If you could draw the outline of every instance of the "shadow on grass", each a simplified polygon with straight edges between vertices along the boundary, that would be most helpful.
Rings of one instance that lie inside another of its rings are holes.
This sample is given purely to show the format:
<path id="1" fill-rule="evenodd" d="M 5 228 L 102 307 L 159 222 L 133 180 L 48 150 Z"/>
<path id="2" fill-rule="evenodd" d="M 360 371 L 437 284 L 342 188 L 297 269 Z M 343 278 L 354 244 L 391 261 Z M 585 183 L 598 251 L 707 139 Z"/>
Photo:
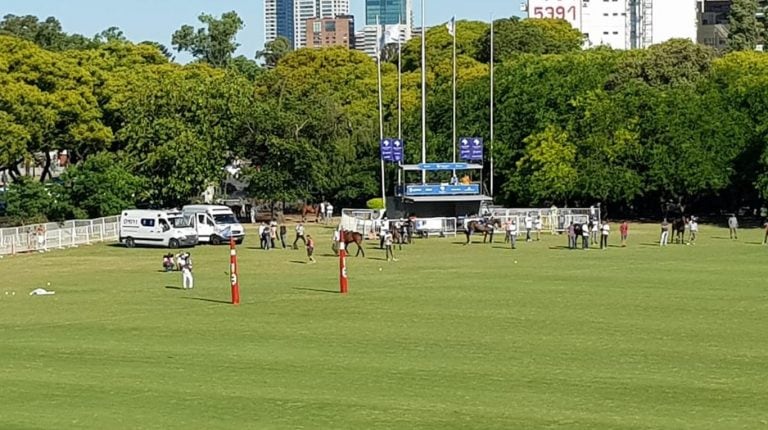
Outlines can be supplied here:
<path id="1" fill-rule="evenodd" d="M 181 287 L 169 285 L 167 285 L 163 288 L 168 289 L 179 290 L 183 290 L 183 288 Z"/>
<path id="2" fill-rule="evenodd" d="M 228 305 L 232 303 L 229 301 L 213 299 L 204 298 L 200 297 L 182 297 L 182 299 L 200 301 L 213 303 L 222 304 L 226 304 Z"/>
<path id="3" fill-rule="evenodd" d="M 292 288 L 295 290 L 302 291 L 315 292 L 333 294 L 340 294 L 340 292 L 339 291 L 329 290 L 319 289 L 309 288 L 305 288 L 296 287 Z"/>
<path id="4" fill-rule="evenodd" d="M 294 261 L 290 261 L 290 263 L 297 264 L 307 264 L 307 261 L 292 260 Z"/>

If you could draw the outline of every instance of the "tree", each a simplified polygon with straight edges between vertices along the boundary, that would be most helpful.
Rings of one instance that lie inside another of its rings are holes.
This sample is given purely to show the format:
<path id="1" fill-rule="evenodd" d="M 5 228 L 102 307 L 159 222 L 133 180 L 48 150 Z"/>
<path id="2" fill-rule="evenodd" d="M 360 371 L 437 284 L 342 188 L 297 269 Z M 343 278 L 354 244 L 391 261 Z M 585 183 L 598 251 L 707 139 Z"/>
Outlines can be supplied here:
<path id="1" fill-rule="evenodd" d="M 20 138 L 0 149 L 5 156 L 0 159 L 8 164 L 1 166 L 9 169 L 12 176 L 18 177 L 17 165 L 23 159 L 31 159 L 40 153 L 44 160 L 41 182 L 50 179 L 51 153 L 66 148 L 75 159 L 79 159 L 104 148 L 112 139 L 112 133 L 101 121 L 101 112 L 94 94 L 95 79 L 74 61 L 61 54 L 47 51 L 29 42 L 6 36 L 0 36 L 0 55 L 5 61 L 0 63 L 0 86 L 4 87 L 0 95 L 0 112 L 4 113 L 0 119 L 0 126 Z M 26 143 L 23 153 L 20 152 L 20 143 Z"/>
<path id="2" fill-rule="evenodd" d="M 616 89 L 634 82 L 640 82 L 652 86 L 662 86 L 693 85 L 705 78 L 716 56 L 713 49 L 704 45 L 698 44 L 686 39 L 672 39 L 663 43 L 654 45 L 645 50 L 637 50 L 625 51 L 617 54 L 620 58 L 620 62 L 606 84 L 607 89 Z"/>
<path id="3" fill-rule="evenodd" d="M 567 200 L 575 192 L 576 181 L 578 176 L 575 164 L 577 151 L 567 132 L 555 126 L 549 126 L 543 131 L 525 139 L 526 145 L 524 155 L 517 163 L 518 171 L 510 182 L 503 185 L 504 191 L 523 194 L 531 203 L 542 203 L 548 201 L 558 201 Z"/>
<path id="4" fill-rule="evenodd" d="M 0 35 L 12 35 L 33 42 L 42 48 L 54 51 L 61 51 L 73 49 L 89 49 L 94 47 L 98 44 L 97 40 L 90 39 L 78 34 L 69 35 L 63 31 L 60 23 L 55 17 L 49 17 L 44 21 L 41 22 L 37 17 L 31 15 L 19 16 L 7 14 L 0 23 Z"/>
<path id="5" fill-rule="evenodd" d="M 88 217 L 94 218 L 114 215 L 126 208 L 134 207 L 144 194 L 148 184 L 140 177 L 133 173 L 126 162 L 114 154 L 107 152 L 101 152 L 76 165 L 69 168 L 61 177 L 63 192 L 72 206 L 76 206 L 86 212 Z"/>
<path id="6" fill-rule="evenodd" d="M 187 51 L 191 53 L 194 58 L 218 68 L 224 67 L 229 64 L 233 54 L 239 46 L 235 41 L 237 34 L 244 26 L 242 19 L 233 10 L 222 14 L 220 20 L 209 14 L 201 14 L 197 19 L 207 27 L 196 29 L 189 25 L 184 25 L 172 35 L 172 44 L 178 52 Z"/>
<path id="7" fill-rule="evenodd" d="M 754 50 L 759 40 L 762 28 L 756 17 L 758 10 L 758 4 L 757 0 L 733 0 L 731 4 L 729 23 L 728 50 L 733 51 L 741 51 Z"/>
<path id="8" fill-rule="evenodd" d="M 585 38 L 580 31 L 572 27 L 567 21 L 560 19 L 521 19 L 517 17 L 497 20 L 494 23 L 494 61 L 501 63 L 523 53 L 536 54 L 559 54 L 579 51 Z M 490 62 L 490 27 L 480 39 L 476 58 L 480 61 L 486 63 Z"/>
<path id="9" fill-rule="evenodd" d="M 265 43 L 264 50 L 258 51 L 256 54 L 256 60 L 262 59 L 267 69 L 273 69 L 283 57 L 292 51 L 292 46 L 290 41 L 286 38 L 282 36 L 278 36 L 275 40 Z"/>
<path id="10" fill-rule="evenodd" d="M 124 32 L 117 27 L 113 26 L 97 34 L 94 38 L 95 41 L 101 44 L 101 43 L 122 42 L 127 42 L 127 38 L 125 37 Z"/>
<path id="11" fill-rule="evenodd" d="M 453 39 L 445 26 L 440 25 L 429 29 L 425 35 L 427 48 L 426 56 L 428 69 L 446 60 L 451 61 L 453 52 Z M 483 22 L 462 20 L 456 22 L 457 57 L 476 57 L 478 53 L 478 42 L 488 30 L 488 24 Z M 421 68 L 421 38 L 411 38 L 402 48 L 402 63 L 404 71 L 415 71 Z M 396 51 L 394 55 L 390 56 L 392 62 L 397 63 Z"/>

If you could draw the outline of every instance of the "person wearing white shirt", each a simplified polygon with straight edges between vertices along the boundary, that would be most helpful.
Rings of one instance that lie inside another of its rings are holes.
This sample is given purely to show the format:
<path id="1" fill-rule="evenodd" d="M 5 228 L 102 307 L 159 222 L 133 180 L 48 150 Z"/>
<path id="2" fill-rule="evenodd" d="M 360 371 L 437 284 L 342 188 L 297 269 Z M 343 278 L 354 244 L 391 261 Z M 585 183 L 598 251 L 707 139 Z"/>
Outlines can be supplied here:
<path id="1" fill-rule="evenodd" d="M 526 242 L 530 242 L 532 240 L 531 235 L 531 231 L 533 227 L 533 220 L 529 213 L 527 214 L 525 218 L 526 238 Z"/>
<path id="2" fill-rule="evenodd" d="M 380 238 L 380 249 L 384 249 L 386 236 L 389 231 L 389 221 L 387 217 L 384 217 L 381 222 L 380 233 L 379 232 Z"/>
<path id="3" fill-rule="evenodd" d="M 515 220 L 511 220 L 507 225 L 507 235 L 511 244 L 511 248 L 514 249 L 516 248 L 516 240 L 518 232 L 518 228 Z"/>
<path id="4" fill-rule="evenodd" d="M 318 217 L 322 220 L 324 221 L 325 219 L 326 204 L 325 202 L 321 202 L 319 205 L 319 210 Z"/>
<path id="5" fill-rule="evenodd" d="M 610 226 L 608 222 L 607 221 L 602 224 L 601 229 L 600 248 L 603 249 L 607 249 L 608 245 L 608 237 L 610 233 Z"/>
<path id="6" fill-rule="evenodd" d="M 540 239 L 540 235 L 542 228 L 542 221 L 541 216 L 537 216 L 534 221 L 534 230 L 536 234 L 536 240 L 539 241 Z"/>
<path id="7" fill-rule="evenodd" d="M 582 226 L 582 248 L 586 250 L 589 249 L 590 235 L 590 229 L 588 224 L 584 223 Z"/>
<path id="8" fill-rule="evenodd" d="M 690 234 L 689 239 L 689 243 L 693 245 L 695 245 L 696 237 L 697 239 L 698 231 L 699 229 L 697 220 L 695 217 L 691 217 L 689 223 Z"/>
<path id="9" fill-rule="evenodd" d="M 299 240 L 303 240 L 302 241 L 306 247 L 305 229 L 303 225 L 303 223 L 298 223 L 296 227 L 295 226 L 296 237 L 294 241 L 292 246 L 294 249 L 298 249 L 297 244 Z"/>
<path id="10" fill-rule="evenodd" d="M 188 252 L 184 252 L 184 253 L 180 255 L 180 265 L 182 273 L 182 284 L 183 289 L 192 289 L 194 286 L 194 281 L 192 273 L 192 262 L 190 254 Z"/>
<path id="11" fill-rule="evenodd" d="M 326 209 L 325 207 L 326 213 L 326 222 L 330 222 L 332 220 L 333 216 L 333 205 L 329 203 L 326 203 Z"/>

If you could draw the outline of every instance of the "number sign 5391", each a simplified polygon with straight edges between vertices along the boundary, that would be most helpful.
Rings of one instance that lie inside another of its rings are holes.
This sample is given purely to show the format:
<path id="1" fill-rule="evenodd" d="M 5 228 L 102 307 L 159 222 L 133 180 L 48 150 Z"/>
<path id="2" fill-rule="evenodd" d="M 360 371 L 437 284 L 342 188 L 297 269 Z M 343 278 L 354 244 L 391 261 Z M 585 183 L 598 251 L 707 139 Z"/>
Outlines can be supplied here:
<path id="1" fill-rule="evenodd" d="M 546 4 L 541 5 L 542 1 L 538 1 L 532 0 L 530 5 L 533 13 L 531 15 L 532 18 L 548 18 L 563 19 L 569 22 L 576 28 L 580 28 L 579 1 L 558 1 L 556 5 L 552 5 L 552 1 L 546 1 Z"/>

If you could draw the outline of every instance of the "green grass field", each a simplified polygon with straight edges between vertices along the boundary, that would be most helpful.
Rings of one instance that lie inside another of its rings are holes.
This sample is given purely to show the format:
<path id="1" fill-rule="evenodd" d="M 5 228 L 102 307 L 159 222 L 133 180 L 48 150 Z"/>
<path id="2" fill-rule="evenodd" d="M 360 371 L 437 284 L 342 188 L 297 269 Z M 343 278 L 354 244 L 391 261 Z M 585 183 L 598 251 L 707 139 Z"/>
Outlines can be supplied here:
<path id="1" fill-rule="evenodd" d="M 242 306 L 229 306 L 228 247 L 201 246 L 192 250 L 196 271 L 196 289 L 182 292 L 179 273 L 160 273 L 162 250 L 103 245 L 0 259 L 0 429 L 471 429 L 555 428 L 574 429 L 747 429 L 768 428 L 768 247 L 761 247 L 762 231 L 743 231 L 739 241 L 727 240 L 727 231 L 704 225 L 697 246 L 655 247 L 657 226 L 633 226 L 630 247 L 583 251 L 566 251 L 564 237 L 545 236 L 541 242 L 521 243 L 514 252 L 502 244 L 462 246 L 459 238 L 419 240 L 398 254 L 399 262 L 382 262 L 383 251 L 369 249 L 369 258 L 349 260 L 350 296 L 338 296 L 338 260 L 330 255 L 330 230 L 311 229 L 318 237 L 319 264 L 306 265 L 304 251 L 259 251 L 253 234 L 240 249 Z M 28 292 L 49 282 L 56 296 L 30 297 Z"/>

